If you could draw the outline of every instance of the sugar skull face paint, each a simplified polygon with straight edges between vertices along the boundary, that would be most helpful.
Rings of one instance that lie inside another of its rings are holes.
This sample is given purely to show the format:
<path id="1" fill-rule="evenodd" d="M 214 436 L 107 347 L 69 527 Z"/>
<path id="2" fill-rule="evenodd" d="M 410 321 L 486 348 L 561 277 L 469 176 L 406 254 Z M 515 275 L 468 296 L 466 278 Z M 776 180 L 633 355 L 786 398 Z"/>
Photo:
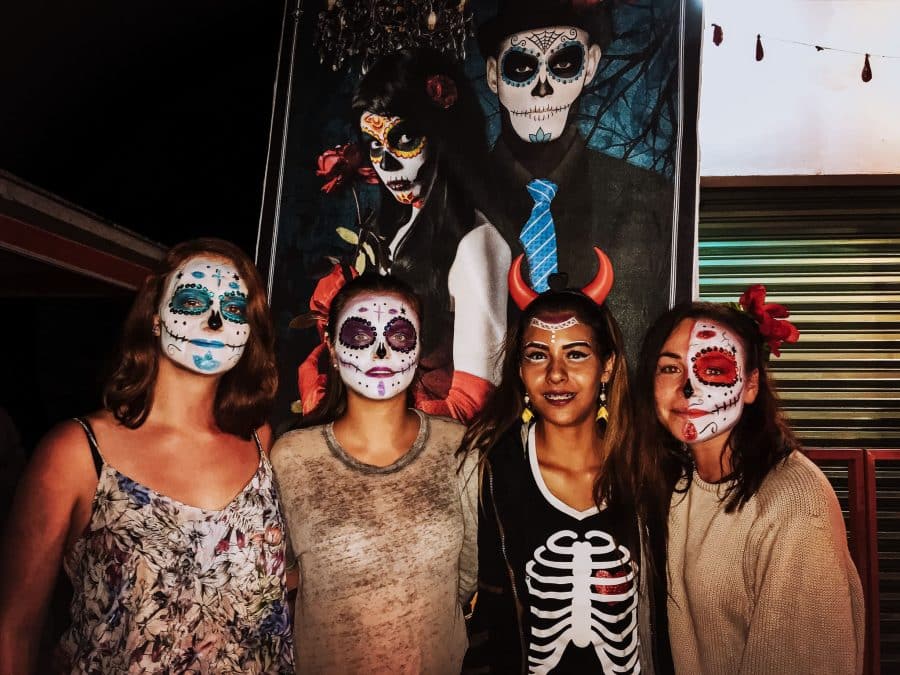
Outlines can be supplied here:
<path id="1" fill-rule="evenodd" d="M 548 142 L 559 138 L 563 133 L 570 110 L 586 84 L 593 78 L 599 58 L 599 47 L 590 45 L 589 36 L 585 31 L 571 27 L 558 26 L 514 34 L 501 43 L 499 57 L 488 61 L 488 83 L 498 96 L 501 104 L 508 112 L 512 128 L 522 140 L 534 143 Z"/>
<path id="2" fill-rule="evenodd" d="M 233 265 L 224 259 L 200 255 L 189 259 L 169 276 L 158 311 L 161 328 L 160 342 L 163 353 L 179 365 L 196 372 L 206 374 L 220 374 L 232 368 L 240 359 L 249 337 L 250 329 L 246 316 L 248 288 Z"/>
<path id="3" fill-rule="evenodd" d="M 360 128 L 367 137 L 370 159 L 377 174 L 382 182 L 399 203 L 421 206 L 426 196 L 424 192 L 424 173 L 423 168 L 428 158 L 428 146 L 426 137 L 415 131 L 410 123 L 399 117 L 386 117 L 365 111 L 360 118 Z"/>
<path id="4" fill-rule="evenodd" d="M 348 388 L 367 398 L 378 400 L 389 399 L 405 391 L 412 382 L 419 360 L 419 319 L 407 301 L 398 295 L 365 293 L 352 298 L 337 319 L 338 332 L 334 340 L 334 354 L 341 379 Z"/>
<path id="5" fill-rule="evenodd" d="M 723 436 L 733 428 L 740 418 L 747 398 L 745 366 L 747 353 L 740 339 L 719 323 L 705 319 L 686 319 L 679 324 L 666 341 L 658 360 L 655 382 L 656 407 L 659 419 L 675 437 L 690 445 Z"/>

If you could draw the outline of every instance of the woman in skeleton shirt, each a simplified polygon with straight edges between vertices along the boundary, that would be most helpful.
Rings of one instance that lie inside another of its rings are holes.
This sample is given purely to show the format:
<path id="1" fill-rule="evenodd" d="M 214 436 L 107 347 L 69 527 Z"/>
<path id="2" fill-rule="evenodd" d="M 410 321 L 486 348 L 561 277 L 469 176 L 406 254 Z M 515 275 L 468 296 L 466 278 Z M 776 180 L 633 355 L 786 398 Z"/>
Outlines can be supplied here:
<path id="1" fill-rule="evenodd" d="M 281 436 L 271 453 L 301 579 L 294 612 L 297 673 L 417 673 L 458 674 L 467 645 L 463 606 L 475 589 L 477 556 L 477 477 L 474 460 L 460 464 L 454 456 L 464 430 L 460 424 L 410 409 L 410 391 L 421 351 L 420 304 L 407 285 L 390 276 L 364 275 L 344 285 L 331 303 L 326 338 L 332 366 L 324 400 L 304 421 L 305 428 Z"/>
<path id="2" fill-rule="evenodd" d="M 755 285 L 740 298 L 740 307 L 701 303 L 678 306 L 659 318 L 646 336 L 638 371 L 638 426 L 644 470 L 643 484 L 651 488 L 641 498 L 649 523 L 667 525 L 668 618 L 672 652 L 677 672 L 723 674 L 816 673 L 861 673 L 863 665 L 864 606 L 860 581 L 849 553 L 840 506 L 824 474 L 798 450 L 799 444 L 786 424 L 767 372 L 768 353 L 779 355 L 780 342 L 797 340 L 798 332 L 785 318 L 786 308 L 765 301 L 765 288 Z"/>
<path id="3" fill-rule="evenodd" d="M 415 386 L 416 407 L 430 414 L 450 416 L 466 423 L 480 408 L 499 376 L 494 358 L 506 331 L 506 275 L 510 262 L 509 246 L 475 206 L 483 208 L 490 192 L 486 175 L 487 149 L 483 115 L 474 92 L 462 72 L 432 50 L 418 49 L 390 53 L 377 62 L 360 81 L 352 106 L 382 188 L 377 227 L 386 247 L 382 268 L 410 284 L 423 299 L 424 322 L 420 376 Z"/>
<path id="4" fill-rule="evenodd" d="M 601 275 L 584 290 L 547 291 L 529 302 L 507 340 L 500 387 L 465 436 L 462 451 L 483 457 L 482 493 L 479 526 L 479 592 L 473 619 L 473 648 L 467 663 L 499 673 L 653 673 L 646 574 L 639 573 L 641 538 L 629 487 L 626 452 L 631 428 L 630 400 L 621 334 L 613 316 L 602 303 L 612 282 L 609 260 L 599 252 Z M 521 308 L 534 294 L 521 283 L 516 262 L 510 274 L 510 292 Z"/>
<path id="5" fill-rule="evenodd" d="M 291 627 L 286 599 L 285 538 L 267 451 L 271 439 L 266 420 L 277 386 L 272 329 L 261 281 L 250 259 L 234 245 L 215 239 L 200 239 L 175 246 L 140 288 L 124 327 L 120 358 L 104 392 L 104 410 L 60 425 L 40 441 L 20 488 L 6 540 L 0 599 L 0 672 L 11 674 L 34 672 L 42 619 L 61 564 L 73 586 L 69 626 L 61 640 L 54 672 L 103 673 L 241 672 L 263 674 L 292 672 Z"/>

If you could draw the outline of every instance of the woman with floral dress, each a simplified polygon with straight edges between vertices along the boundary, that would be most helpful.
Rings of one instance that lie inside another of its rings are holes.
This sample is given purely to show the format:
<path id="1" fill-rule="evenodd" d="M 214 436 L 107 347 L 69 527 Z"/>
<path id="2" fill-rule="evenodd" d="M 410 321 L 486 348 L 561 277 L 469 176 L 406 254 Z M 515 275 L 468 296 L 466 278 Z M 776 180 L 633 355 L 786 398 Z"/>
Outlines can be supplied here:
<path id="1" fill-rule="evenodd" d="M 272 435 L 264 422 L 276 388 L 272 330 L 261 282 L 250 260 L 235 246 L 217 239 L 200 239 L 175 246 L 140 288 L 124 327 L 120 358 L 104 392 L 104 410 L 57 426 L 42 440 L 21 483 L 7 535 L 0 596 L 0 671 L 5 675 L 31 672 L 36 663 L 40 626 L 61 564 L 73 585 L 70 622 L 54 657 L 56 671 L 71 673 L 293 673 L 290 618 L 286 598 L 284 527 L 266 454 Z"/>

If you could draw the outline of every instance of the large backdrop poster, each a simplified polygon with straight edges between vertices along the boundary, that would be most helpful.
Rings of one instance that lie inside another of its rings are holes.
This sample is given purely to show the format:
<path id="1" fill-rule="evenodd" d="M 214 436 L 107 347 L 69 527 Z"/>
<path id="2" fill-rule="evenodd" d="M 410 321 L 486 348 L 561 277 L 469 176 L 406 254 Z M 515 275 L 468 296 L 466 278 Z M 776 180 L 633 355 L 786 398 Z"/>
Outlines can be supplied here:
<path id="1" fill-rule="evenodd" d="M 563 284 L 583 289 L 612 265 L 615 281 L 607 303 L 622 326 L 629 360 L 635 360 L 643 331 L 658 313 L 691 294 L 696 198 L 696 118 L 699 10 L 690 0 L 335 0 L 300 3 L 287 11 L 268 176 L 257 260 L 269 280 L 270 298 L 277 324 L 281 383 L 277 421 L 314 404 L 329 362 L 322 346 L 323 314 L 335 289 L 354 273 L 393 273 L 409 282 L 424 300 L 420 375 L 414 388 L 418 408 L 468 421 L 497 381 L 496 354 L 514 308 L 506 290 L 509 263 L 521 255 L 520 279 L 535 292 Z"/>

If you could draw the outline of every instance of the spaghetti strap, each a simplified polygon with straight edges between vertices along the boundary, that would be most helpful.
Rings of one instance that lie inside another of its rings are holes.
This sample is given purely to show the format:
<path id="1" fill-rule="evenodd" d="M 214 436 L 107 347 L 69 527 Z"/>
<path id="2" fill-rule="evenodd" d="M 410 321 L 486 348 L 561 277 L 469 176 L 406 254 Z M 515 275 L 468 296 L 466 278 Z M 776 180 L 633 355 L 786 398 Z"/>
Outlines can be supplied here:
<path id="1" fill-rule="evenodd" d="M 100 453 L 97 441 L 91 426 L 86 418 L 77 417 L 72 419 L 82 427 L 85 432 L 90 448 L 93 461 L 98 478 L 100 477 L 101 471 L 104 461 Z"/>
<path id="2" fill-rule="evenodd" d="M 257 433 L 256 430 L 253 430 L 252 435 L 258 450 L 259 455 L 261 458 L 266 456 Z"/>

